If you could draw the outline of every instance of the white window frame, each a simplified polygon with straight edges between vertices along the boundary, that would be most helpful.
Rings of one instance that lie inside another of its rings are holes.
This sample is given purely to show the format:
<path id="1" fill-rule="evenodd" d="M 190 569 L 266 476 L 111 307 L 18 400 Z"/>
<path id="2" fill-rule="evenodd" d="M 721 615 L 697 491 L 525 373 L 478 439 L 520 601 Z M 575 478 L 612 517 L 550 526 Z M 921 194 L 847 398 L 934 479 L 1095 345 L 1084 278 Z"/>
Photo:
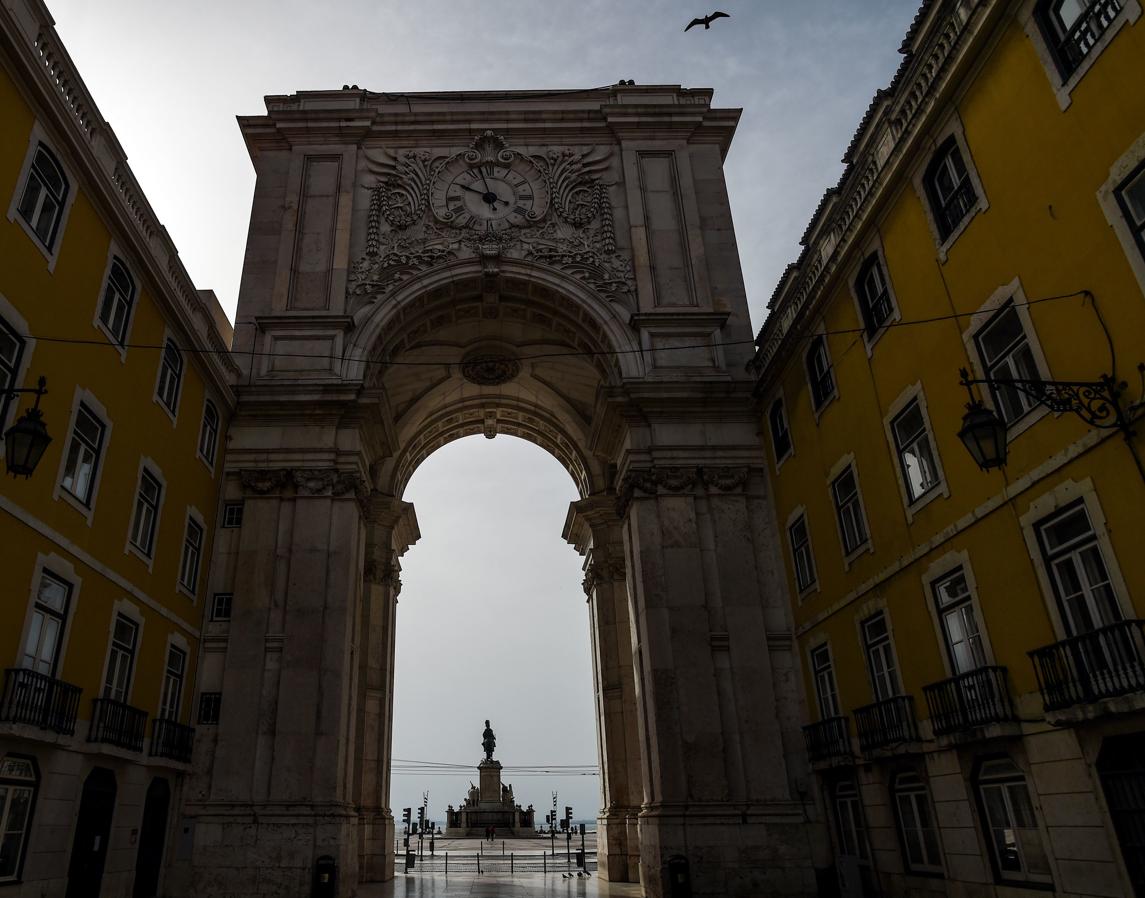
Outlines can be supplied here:
<path id="1" fill-rule="evenodd" d="M 842 857 L 855 858 L 862 866 L 870 866 L 872 847 L 870 843 L 862 792 L 856 777 L 852 775 L 836 782 L 831 789 L 831 801 L 838 843 L 838 854 Z M 854 854 L 846 854 L 842 829 L 843 815 L 840 808 L 844 801 L 847 805 L 847 820 L 858 852 Z M 853 796 L 847 795 L 841 800 L 838 793 L 839 787 L 845 782 L 850 783 L 854 791 Z"/>
<path id="2" fill-rule="evenodd" d="M 1095 194 L 1106 219 L 1120 242 L 1143 296 L 1145 296 L 1145 248 L 1139 244 L 1132 228 L 1126 219 L 1117 196 L 1118 189 L 1137 168 L 1145 163 L 1145 133 L 1142 133 L 1121 157 L 1116 160 L 1110 169 L 1108 178 Z"/>
<path id="3" fill-rule="evenodd" d="M 18 388 L 25 383 L 36 345 L 36 340 L 29 336 L 30 331 L 26 321 L 17 309 L 0 292 L 0 316 L 8 327 L 16 333 L 24 342 L 22 353 L 15 370 L 13 385 Z M 0 420 L 0 435 L 13 424 L 20 413 L 22 393 L 8 402 L 6 410 Z M 0 438 L 0 458 L 3 458 L 6 451 L 5 441 Z"/>
<path id="4" fill-rule="evenodd" d="M 848 272 L 848 283 L 864 345 L 868 358 L 873 356 L 875 346 L 892 325 L 901 319 L 900 307 L 880 238 L 876 235 L 863 249 L 858 260 Z M 865 301 L 860 292 L 858 277 L 871 256 L 875 256 L 885 282 L 891 309 L 889 316 L 877 329 L 874 334 L 868 334 L 864 312 Z"/>
<path id="5" fill-rule="evenodd" d="M 2 781 L 8 796 L 12 796 L 17 789 L 30 792 L 28 812 L 21 831 L 22 835 L 16 857 L 16 863 L 12 875 L 0 879 L 0 886 L 13 885 L 21 882 L 27 858 L 30 837 L 36 820 L 35 814 L 39 797 L 39 790 L 42 780 L 37 762 L 28 755 L 13 752 L 0 755 L 0 775 L 4 770 L 4 762 L 10 758 L 16 762 L 23 762 L 31 768 L 34 777 L 30 780 L 24 777 L 3 776 Z M 8 829 L 11 801 L 9 797 L 4 803 L 0 804 L 0 834 Z"/>
<path id="6" fill-rule="evenodd" d="M 97 697 L 105 699 L 107 679 L 110 667 L 112 647 L 117 617 L 122 616 L 132 621 L 136 626 L 136 639 L 132 661 L 125 693 L 124 704 L 130 704 L 136 675 L 138 671 L 144 634 L 144 618 L 138 607 L 126 599 L 119 599 L 114 603 L 109 620 L 106 644 L 105 660 L 102 673 L 99 681 Z"/>
<path id="7" fill-rule="evenodd" d="M 187 377 L 189 364 L 185 353 L 179 346 L 171 332 L 167 330 L 161 343 L 163 348 L 158 352 L 158 361 L 153 396 L 153 400 L 166 414 L 170 418 L 173 427 L 177 426 L 178 413 L 182 405 L 182 394 Z M 179 355 L 181 362 L 181 366 L 174 399 L 174 409 L 170 408 L 161 397 L 160 390 L 163 378 L 165 356 L 168 342 L 172 343 Z"/>
<path id="8" fill-rule="evenodd" d="M 1036 883 L 1046 885 L 1053 884 L 1052 873 L 1019 876 L 1007 875 L 1008 871 L 1003 871 L 996 850 L 992 834 L 992 823 L 989 817 L 987 803 L 983 792 L 984 788 L 997 788 L 1002 790 L 1003 802 L 1010 820 L 1015 821 L 1011 799 L 1004 787 L 1021 781 L 1023 786 L 1041 845 L 1052 871 L 1053 860 L 1050 848 L 1051 843 L 1047 838 L 1030 788 L 1031 776 L 1011 757 L 1006 757 L 1018 772 L 1008 776 L 988 776 L 984 783 L 980 769 L 987 763 L 1002 758 L 988 758 L 980 760 L 971 785 L 981 812 L 981 830 L 998 883 L 1011 884 Z M 1026 858 L 1022 857 L 1023 866 L 1026 866 Z M 1020 842 L 1016 842 L 1019 852 L 1021 848 Z"/>
<path id="9" fill-rule="evenodd" d="M 865 553 L 873 553 L 874 546 L 869 517 L 866 512 L 866 508 L 856 462 L 853 454 L 848 453 L 839 460 L 828 473 L 827 482 L 828 498 L 838 537 L 845 571 L 849 571 L 856 560 Z M 866 537 L 864 542 L 850 550 L 847 549 L 837 504 L 834 486 L 836 480 L 850 467 L 855 481 L 857 499 Z"/>
<path id="10" fill-rule="evenodd" d="M 159 544 L 159 536 L 163 509 L 168 493 L 167 483 L 160 467 L 152 458 L 144 456 L 140 458 L 137 474 L 135 491 L 131 498 L 131 513 L 129 517 L 127 535 L 125 545 L 125 554 L 132 554 L 146 566 L 148 571 L 152 572 Z M 132 541 L 135 519 L 135 510 L 144 471 L 157 480 L 161 489 L 152 540 L 152 550 L 149 556 Z"/>
<path id="11" fill-rule="evenodd" d="M 819 591 L 820 587 L 811 531 L 805 506 L 800 505 L 793 509 L 789 515 L 785 527 L 785 531 L 792 568 L 792 580 L 797 595 L 801 604 L 808 596 Z M 801 517 L 804 523 L 808 538 L 807 545 L 811 563 L 812 582 L 805 587 L 801 589 L 798 578 L 794 543 L 791 537 L 791 529 Z"/>
<path id="12" fill-rule="evenodd" d="M 962 121 L 956 113 L 940 128 L 934 132 L 912 174 L 912 183 L 922 207 L 936 245 L 939 262 L 946 263 L 950 249 L 977 216 L 989 209 L 989 203 L 966 139 Z M 935 152 L 953 135 L 969 177 L 977 195 L 976 203 L 955 229 L 944 240 L 932 207 L 930 196 L 925 184 L 925 177 Z"/>
<path id="13" fill-rule="evenodd" d="M 77 385 L 74 392 L 69 421 L 65 433 L 64 445 L 60 455 L 59 465 L 53 493 L 53 500 L 63 500 L 82 515 L 90 528 L 93 521 L 98 499 L 100 486 L 110 448 L 113 426 L 105 408 L 91 392 Z M 63 485 L 71 439 L 81 403 L 103 424 L 104 429 L 99 460 L 95 473 L 89 505 L 85 505 L 67 489 Z"/>
<path id="14" fill-rule="evenodd" d="M 950 490 L 942 462 L 935 431 L 932 426 L 925 394 L 921 382 L 916 382 L 905 389 L 889 406 L 883 420 L 884 430 L 893 459 L 896 477 L 908 522 L 912 522 L 919 511 L 939 497 L 949 498 Z M 916 499 L 912 499 L 909 485 L 906 481 L 893 423 L 914 401 L 917 401 L 931 445 L 938 480 L 936 484 Z"/>
<path id="15" fill-rule="evenodd" d="M 213 622 L 225 623 L 230 621 L 233 613 L 233 605 L 234 593 L 230 591 L 212 592 L 210 607 L 208 612 L 210 621 Z M 218 616 L 216 612 L 219 598 L 224 596 L 230 597 L 227 603 L 227 613 L 225 617 Z"/>
<path id="16" fill-rule="evenodd" d="M 862 610 L 856 619 L 859 635 L 859 640 L 874 702 L 883 702 L 904 694 L 904 681 L 895 646 L 893 629 L 889 612 L 885 605 L 880 605 Z M 886 627 L 885 642 L 879 642 L 875 648 L 879 650 L 885 649 L 884 657 L 890 664 L 889 670 L 893 672 L 894 683 L 887 683 L 894 688 L 886 695 L 881 694 L 871 656 L 872 647 L 868 638 L 867 625 L 881 615 Z"/>
<path id="17" fill-rule="evenodd" d="M 40 121 L 35 121 L 32 127 L 25 156 L 10 203 L 7 216 L 8 220 L 19 225 L 46 260 L 49 273 L 54 272 L 65 235 L 70 212 L 79 191 L 79 184 L 69 166 L 57 148 L 56 142 L 48 137 Z M 61 210 L 59 222 L 56 227 L 56 238 L 51 248 L 45 247 L 37 234 L 17 211 L 38 148 L 41 143 L 50 151 L 68 181 L 69 190 Z"/>
<path id="18" fill-rule="evenodd" d="M 775 465 L 775 471 L 778 473 L 786 460 L 790 458 L 795 454 L 795 450 L 790 418 L 785 398 L 781 390 L 777 390 L 771 397 L 766 406 L 765 415 L 767 432 Z M 788 449 L 781 457 L 778 453 L 775 442 L 771 416 L 773 410 L 777 403 L 780 405 L 788 439 Z"/>
<path id="19" fill-rule="evenodd" d="M 942 875 L 944 871 L 944 856 L 941 831 L 933 805 L 927 779 L 913 770 L 900 770 L 892 776 L 890 787 L 894 814 L 902 845 L 902 855 L 905 869 L 909 873 L 920 873 L 926 875 Z M 902 811 L 901 800 L 904 796 L 908 801 L 917 824 L 918 840 L 924 855 L 929 854 L 925 838 L 922 834 L 926 829 L 921 824 L 920 808 L 926 812 L 935 841 L 938 854 L 937 863 L 931 863 L 929 857 L 921 863 L 915 863 L 910 855 L 906 823 Z M 906 777 L 914 777 L 918 785 L 903 785 L 901 781 Z"/>
<path id="20" fill-rule="evenodd" d="M 71 632 L 71 625 L 78 607 L 82 588 L 83 580 L 71 562 L 67 559 L 54 553 L 37 553 L 29 586 L 23 625 L 13 666 L 21 666 L 25 648 L 28 642 L 40 582 L 45 571 L 59 579 L 66 580 L 71 587 L 67 612 L 57 648 L 56 677 L 62 679 L 61 674 Z"/>
<path id="21" fill-rule="evenodd" d="M 978 587 L 968 552 L 964 551 L 953 551 L 945 554 L 927 567 L 921 578 L 924 599 L 934 626 L 944 667 L 948 678 L 958 675 L 950 659 L 943 619 L 936 600 L 935 585 L 961 569 L 970 594 L 969 600 L 978 626 L 986 666 L 992 666 L 996 663 L 987 625 L 979 597 Z"/>
<path id="22" fill-rule="evenodd" d="M 223 500 L 219 523 L 220 529 L 239 529 L 242 525 L 242 519 L 245 514 L 245 502 L 242 500 Z M 229 523 L 228 509 L 236 506 L 240 508 L 239 515 L 240 520 L 238 524 Z"/>
<path id="23" fill-rule="evenodd" d="M 809 340 L 802 354 L 802 365 L 808 388 L 808 393 L 810 405 L 817 424 L 825 411 L 839 396 L 839 384 L 831 354 L 828 338 L 822 326 L 814 333 L 809 334 Z M 815 392 L 812 373 L 808 363 L 811 345 L 816 339 L 821 340 L 832 383 L 832 389 L 825 397 L 820 405 L 816 406 Z"/>
<path id="24" fill-rule="evenodd" d="M 163 676 L 156 708 L 155 719 L 163 719 L 177 722 L 185 709 L 184 701 L 188 686 L 191 681 L 191 654 L 187 640 L 177 633 L 169 633 L 163 657 Z M 168 664 L 172 650 L 180 651 L 183 656 L 183 665 L 176 711 L 175 715 L 169 717 L 164 715 L 168 680 Z"/>
<path id="25" fill-rule="evenodd" d="M 1082 62 L 1068 77 L 1064 79 L 1058 65 L 1055 51 L 1050 46 L 1035 13 L 1039 0 L 1025 0 L 1017 11 L 1017 19 L 1029 39 L 1044 69 L 1060 109 L 1064 112 L 1072 104 L 1072 92 L 1093 66 L 1124 26 L 1135 24 L 1141 15 L 1141 7 L 1138 0 L 1126 0 L 1121 10 L 1106 29 Z"/>
<path id="26" fill-rule="evenodd" d="M 1111 542 L 1103 509 L 1091 477 L 1079 481 L 1067 480 L 1031 502 L 1027 510 L 1020 518 L 1020 522 L 1030 558 L 1058 641 L 1068 638 L 1069 632 L 1062 618 L 1051 573 L 1046 566 L 1038 533 L 1038 525 L 1052 514 L 1079 499 L 1083 500 L 1107 569 L 1116 599 L 1124 618 L 1135 617 L 1129 591 L 1121 570 L 1117 555 Z"/>
<path id="27" fill-rule="evenodd" d="M 213 479 L 222 439 L 222 416 L 218 403 L 213 400 L 210 395 L 204 395 L 203 408 L 200 420 L 200 426 L 196 446 L 196 455 L 204 464 L 210 472 Z M 214 440 L 211 457 L 206 456 L 202 451 L 203 438 L 206 431 L 207 413 L 208 408 L 213 408 L 216 416 Z"/>
<path id="28" fill-rule="evenodd" d="M 979 331 L 987 325 L 1001 308 L 1013 300 L 1015 310 L 1022 325 L 1039 377 L 1049 381 L 1052 376 L 1030 314 L 1027 298 L 1019 277 L 1000 287 L 972 314 L 968 327 L 963 332 L 963 340 L 975 379 L 985 379 L 987 374 L 978 350 L 976 337 Z M 1011 443 L 1050 412 L 1048 407 L 1037 404 L 1020 418 L 1007 426 L 1007 444 Z M 983 404 L 999 414 L 991 391 L 985 387 L 980 393 Z"/>
<path id="29" fill-rule="evenodd" d="M 119 355 L 121 363 L 126 362 L 127 350 L 136 311 L 139 305 L 141 290 L 135 266 L 129 261 L 126 255 L 113 239 L 109 244 L 105 267 L 96 299 L 94 315 L 92 321 L 93 327 L 107 338 Z M 112 266 L 117 261 L 126 269 L 132 281 L 134 290 L 124 327 L 124 332 L 122 344 L 102 319 L 101 314 L 104 297 L 110 278 Z"/>
<path id="30" fill-rule="evenodd" d="M 176 576 L 176 589 L 196 603 L 199 590 L 203 588 L 205 579 L 204 568 L 208 553 L 208 538 L 206 526 L 202 514 L 193 506 L 188 506 L 184 521 L 183 536 L 180 542 L 179 565 Z M 200 530 L 200 537 L 199 556 L 195 571 L 196 575 L 193 589 L 184 583 L 182 577 L 185 564 L 187 536 L 190 522 L 194 522 Z"/>
<path id="31" fill-rule="evenodd" d="M 842 716 L 842 707 L 839 696 L 838 683 L 835 673 L 834 660 L 829 641 L 825 638 L 809 645 L 807 651 L 807 663 L 820 721 L 836 717 Z M 817 652 L 825 652 L 829 665 L 824 669 L 828 672 L 832 688 L 831 703 L 834 713 L 824 716 L 825 705 L 823 693 L 820 689 L 820 684 L 815 660 Z"/>

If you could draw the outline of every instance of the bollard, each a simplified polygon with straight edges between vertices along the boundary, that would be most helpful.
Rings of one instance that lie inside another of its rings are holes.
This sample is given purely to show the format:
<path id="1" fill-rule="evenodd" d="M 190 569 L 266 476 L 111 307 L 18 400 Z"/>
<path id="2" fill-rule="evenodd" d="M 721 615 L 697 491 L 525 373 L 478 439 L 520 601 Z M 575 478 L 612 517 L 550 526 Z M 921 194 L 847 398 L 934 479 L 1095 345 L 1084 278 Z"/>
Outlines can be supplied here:
<path id="1" fill-rule="evenodd" d="M 510 868 L 511 876 L 515 872 L 514 863 L 514 854 L 510 852 Z"/>
<path id="2" fill-rule="evenodd" d="M 668 859 L 667 864 L 668 884 L 669 888 L 668 893 L 669 898 L 691 898 L 692 892 L 690 881 L 689 859 L 681 855 L 674 855 Z"/>
<path id="3" fill-rule="evenodd" d="M 482 872 L 481 867 L 481 854 L 479 851 L 476 856 L 477 858 L 477 871 L 479 874 Z"/>
<path id="4" fill-rule="evenodd" d="M 546 853 L 542 852 L 543 869 L 543 873 L 547 876 L 547 857 Z"/>
<path id="5" fill-rule="evenodd" d="M 447 851 L 445 854 L 445 874 L 448 875 L 448 871 L 449 855 Z"/>
<path id="6" fill-rule="evenodd" d="M 333 898 L 336 894 L 336 861 L 331 855 L 323 855 L 318 857 L 315 863 L 311 894 L 312 898 Z"/>

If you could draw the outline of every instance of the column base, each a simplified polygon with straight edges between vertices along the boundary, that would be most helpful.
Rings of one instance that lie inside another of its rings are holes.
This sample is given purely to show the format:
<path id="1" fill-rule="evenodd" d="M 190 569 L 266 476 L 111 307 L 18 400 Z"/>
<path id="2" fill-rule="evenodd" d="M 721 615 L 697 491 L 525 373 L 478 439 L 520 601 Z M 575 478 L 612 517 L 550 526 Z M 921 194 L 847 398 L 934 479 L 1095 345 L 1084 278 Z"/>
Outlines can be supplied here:
<path id="1" fill-rule="evenodd" d="M 361 882 L 380 882 L 392 879 L 395 873 L 395 860 L 394 851 L 395 827 L 392 815 L 389 811 L 363 812 L 359 815 L 358 828 L 359 852 L 359 876 Z"/>
<path id="2" fill-rule="evenodd" d="M 613 807 L 604 811 L 598 819 L 597 833 L 598 877 L 611 882 L 640 882 L 639 808 Z"/>
<path id="3" fill-rule="evenodd" d="M 816 839 L 823 837 L 819 826 L 807 820 L 803 806 L 795 802 L 780 802 L 747 806 L 715 803 L 646 804 L 639 816 L 640 872 L 646 898 L 665 898 L 672 894 L 668 877 L 668 860 L 678 855 L 687 858 L 693 895 L 726 898 L 756 898 L 760 896 L 804 896 L 818 894 L 812 847 Z"/>
<path id="4" fill-rule="evenodd" d="M 221 898 L 235 895 L 284 898 L 307 898 L 311 895 L 316 860 L 325 854 L 333 857 L 336 864 L 336 898 L 350 898 L 359 883 L 358 812 L 342 805 L 315 806 L 311 805 L 213 803 L 187 806 L 187 816 L 194 821 L 190 862 L 189 889 L 181 894 L 189 898 Z"/>

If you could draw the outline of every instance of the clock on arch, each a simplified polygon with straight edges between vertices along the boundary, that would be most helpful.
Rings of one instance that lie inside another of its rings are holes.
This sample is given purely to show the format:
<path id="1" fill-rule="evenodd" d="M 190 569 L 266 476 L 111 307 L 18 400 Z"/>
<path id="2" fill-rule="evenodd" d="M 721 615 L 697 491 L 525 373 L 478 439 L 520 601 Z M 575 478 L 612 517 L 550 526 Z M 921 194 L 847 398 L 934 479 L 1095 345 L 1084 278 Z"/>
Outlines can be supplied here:
<path id="1" fill-rule="evenodd" d="M 489 143 L 500 140 L 488 134 L 476 142 L 476 148 L 450 157 L 436 172 L 430 194 L 430 203 L 436 218 L 451 226 L 482 231 L 500 231 L 512 227 L 521 227 L 538 222 L 546 213 L 549 202 L 549 191 L 543 174 L 531 160 L 515 151 L 490 147 Z"/>

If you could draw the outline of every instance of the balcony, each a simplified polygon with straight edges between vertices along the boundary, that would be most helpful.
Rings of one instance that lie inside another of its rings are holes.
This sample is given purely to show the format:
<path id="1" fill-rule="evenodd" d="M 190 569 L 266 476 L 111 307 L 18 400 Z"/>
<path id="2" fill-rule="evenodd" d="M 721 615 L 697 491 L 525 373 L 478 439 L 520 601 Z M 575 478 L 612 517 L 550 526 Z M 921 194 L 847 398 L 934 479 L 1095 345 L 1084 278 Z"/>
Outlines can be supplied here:
<path id="1" fill-rule="evenodd" d="M 1028 652 L 1034 665 L 1046 712 L 1057 711 L 1073 706 L 1145 691 L 1145 620 L 1126 620 Z"/>
<path id="2" fill-rule="evenodd" d="M 183 763 L 191 763 L 195 729 L 172 720 L 156 719 L 152 723 L 152 731 L 149 755 L 153 757 L 164 758 Z"/>
<path id="3" fill-rule="evenodd" d="M 820 763 L 852 760 L 849 720 L 846 716 L 836 716 L 814 723 L 803 728 L 809 759 L 812 763 Z"/>
<path id="4" fill-rule="evenodd" d="M 900 695 L 857 709 L 854 713 L 861 751 L 866 753 L 905 743 L 917 742 L 919 738 L 912 696 Z"/>
<path id="5" fill-rule="evenodd" d="M 88 737 L 88 742 L 98 742 L 137 752 L 143 750 L 147 713 L 119 701 L 106 699 L 93 699 L 92 719 Z"/>
<path id="6" fill-rule="evenodd" d="M 925 686 L 924 690 L 934 734 L 940 736 L 972 730 L 993 724 L 1012 722 L 1016 719 L 1007 682 L 1007 668 L 999 666 L 987 666 Z"/>
<path id="7" fill-rule="evenodd" d="M 4 689 L 0 699 L 0 721 L 32 725 L 64 735 L 72 735 L 74 731 L 81 692 L 80 688 L 29 669 L 11 668 L 5 671 Z"/>
<path id="8" fill-rule="evenodd" d="M 1055 47 L 1062 78 L 1067 79 L 1077 70 L 1119 13 L 1124 5 L 1122 0 L 1095 0 L 1084 12 L 1065 36 Z"/>

